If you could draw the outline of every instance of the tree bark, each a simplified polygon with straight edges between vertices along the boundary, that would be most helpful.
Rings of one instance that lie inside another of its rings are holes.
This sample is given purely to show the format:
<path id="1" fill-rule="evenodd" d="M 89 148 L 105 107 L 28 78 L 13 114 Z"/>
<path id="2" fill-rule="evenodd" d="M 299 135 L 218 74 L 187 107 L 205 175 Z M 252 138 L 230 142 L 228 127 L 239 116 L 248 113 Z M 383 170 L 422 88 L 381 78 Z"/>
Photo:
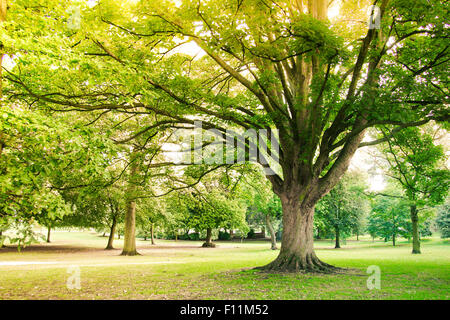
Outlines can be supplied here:
<path id="1" fill-rule="evenodd" d="M 215 247 L 215 245 L 212 241 L 212 228 L 207 228 L 207 232 L 205 242 L 202 246 L 203 247 L 207 247 L 211 248 Z"/>
<path id="2" fill-rule="evenodd" d="M 125 221 L 124 243 L 123 250 L 121 255 L 131 256 L 138 255 L 136 248 L 136 236 L 135 238 L 136 227 L 135 223 L 136 219 L 136 207 L 135 194 L 136 186 L 134 181 L 137 173 L 138 168 L 136 154 L 133 152 L 130 158 L 131 163 L 130 168 L 130 177 L 128 183 L 126 204 Z"/>
<path id="3" fill-rule="evenodd" d="M 265 215 L 266 220 L 266 224 L 270 234 L 271 238 L 271 248 L 272 250 L 276 250 L 277 248 L 276 240 L 276 236 L 271 222 L 270 215 L 268 214 Z"/>
<path id="4" fill-rule="evenodd" d="M 280 197 L 282 205 L 283 217 L 283 229 L 281 247 L 278 257 L 268 265 L 258 268 L 263 270 L 272 271 L 296 272 L 303 271 L 307 271 L 328 272 L 336 268 L 319 260 L 314 251 L 313 244 L 313 225 L 314 205 L 306 205 L 301 203 L 299 193 L 291 190 L 290 194 L 281 193 Z"/>
<path id="5" fill-rule="evenodd" d="M 116 216 L 114 216 L 113 219 L 108 240 L 107 247 L 104 249 L 109 250 L 110 250 L 114 249 L 113 244 L 115 232 L 116 226 Z"/>
<path id="6" fill-rule="evenodd" d="M 411 205 L 410 210 L 411 219 L 412 225 L 412 243 L 413 241 L 412 248 L 412 253 L 415 254 L 419 254 L 421 253 L 420 242 L 419 233 L 418 212 L 416 205 Z"/>
<path id="7" fill-rule="evenodd" d="M 48 229 L 46 242 L 48 243 L 52 242 L 50 240 L 51 232 L 51 228 L 49 225 Z"/>
<path id="8" fill-rule="evenodd" d="M 7 1 L 5 0 L 0 0 L 0 24 L 5 21 L 6 21 L 7 7 Z M 2 66 L 3 54 L 0 50 L 0 102 L 2 98 L 3 81 L 2 78 Z M 3 149 L 5 145 L 3 134 L 3 132 L 0 132 L 0 156 L 2 155 Z"/>
<path id="9" fill-rule="evenodd" d="M 151 244 L 154 245 L 155 245 L 154 234 L 154 226 L 155 225 L 151 224 Z"/>
<path id="10" fill-rule="evenodd" d="M 341 248 L 340 245 L 340 232 L 339 227 L 335 227 L 335 248 Z"/>
<path id="11" fill-rule="evenodd" d="M 124 246 L 121 255 L 132 256 L 137 255 L 135 233 L 136 206 L 136 203 L 134 199 L 127 199 L 127 208 L 125 216 L 125 223 Z"/>
<path id="12" fill-rule="evenodd" d="M 3 240 L 0 244 L 0 248 L 2 248 L 6 247 L 3 242 Z M 0 231 L 0 239 L 2 236 L 2 231 Z"/>

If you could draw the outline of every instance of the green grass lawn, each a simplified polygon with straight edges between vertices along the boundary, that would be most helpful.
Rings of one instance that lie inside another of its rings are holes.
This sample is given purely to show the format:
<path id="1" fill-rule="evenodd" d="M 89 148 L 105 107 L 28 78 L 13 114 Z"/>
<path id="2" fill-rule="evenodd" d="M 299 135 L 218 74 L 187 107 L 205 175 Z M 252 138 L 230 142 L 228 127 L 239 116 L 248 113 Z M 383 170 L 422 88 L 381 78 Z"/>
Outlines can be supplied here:
<path id="1" fill-rule="evenodd" d="M 200 248 L 201 242 L 158 240 L 155 247 L 147 241 L 138 241 L 138 249 L 142 256 L 122 257 L 119 249 L 107 251 L 103 250 L 108 239 L 93 232 L 53 232 L 52 243 L 35 244 L 24 249 L 20 253 L 12 247 L 0 249 L 0 299 L 446 299 L 450 298 L 450 242 L 436 238 L 425 239 L 421 255 L 411 255 L 410 243 L 401 240 L 395 248 L 392 244 L 366 239 L 347 241 L 342 249 L 333 249 L 332 241 L 317 241 L 316 246 L 317 255 L 325 262 L 350 269 L 342 274 L 269 274 L 256 271 L 251 268 L 266 264 L 276 257 L 277 251 L 271 251 L 269 242 L 258 241 L 244 242 L 217 242 L 217 248 Z M 378 265 L 381 270 L 381 289 L 368 290 L 366 284 L 368 277 L 366 270 L 369 265 Z M 79 266 L 81 273 L 81 289 L 68 289 L 66 283 L 71 274 L 67 272 L 69 266 Z M 115 246 L 120 249 L 122 241 L 115 239 Z"/>

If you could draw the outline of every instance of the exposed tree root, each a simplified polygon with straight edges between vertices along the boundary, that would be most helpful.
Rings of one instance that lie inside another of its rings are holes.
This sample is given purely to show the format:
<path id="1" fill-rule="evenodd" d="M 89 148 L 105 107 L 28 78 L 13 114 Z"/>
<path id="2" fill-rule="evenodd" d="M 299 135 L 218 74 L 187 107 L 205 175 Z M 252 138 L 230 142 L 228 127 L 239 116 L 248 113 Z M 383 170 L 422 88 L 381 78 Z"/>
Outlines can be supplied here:
<path id="1" fill-rule="evenodd" d="M 303 272 L 314 273 L 341 273 L 347 269 L 336 267 L 321 261 L 314 254 L 310 254 L 303 258 L 293 255 L 281 255 L 277 257 L 274 261 L 265 266 L 254 268 L 263 272 L 276 273 L 280 272 L 291 273 Z"/>
<path id="2" fill-rule="evenodd" d="M 215 244 L 211 242 L 211 243 L 206 242 L 202 244 L 202 247 L 209 248 L 215 248 L 216 246 Z"/>
<path id="3" fill-rule="evenodd" d="M 135 250 L 131 251 L 122 251 L 121 255 L 124 256 L 133 256 L 142 255 L 139 253 Z"/>

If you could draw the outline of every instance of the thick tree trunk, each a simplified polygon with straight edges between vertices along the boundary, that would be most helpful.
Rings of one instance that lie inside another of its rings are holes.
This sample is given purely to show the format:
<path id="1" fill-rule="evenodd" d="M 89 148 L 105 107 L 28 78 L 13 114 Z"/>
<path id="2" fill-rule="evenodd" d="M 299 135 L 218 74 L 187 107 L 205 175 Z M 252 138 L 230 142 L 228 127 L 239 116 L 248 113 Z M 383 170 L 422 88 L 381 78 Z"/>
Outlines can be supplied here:
<path id="1" fill-rule="evenodd" d="M 276 240 L 276 236 L 271 222 L 270 215 L 268 214 L 267 213 L 265 217 L 266 219 L 266 223 L 267 227 L 269 230 L 271 238 L 271 248 L 272 250 L 276 250 L 277 248 Z"/>
<path id="2" fill-rule="evenodd" d="M 289 272 L 308 271 L 327 272 L 335 268 L 319 260 L 314 251 L 313 244 L 313 225 L 314 205 L 310 206 L 301 205 L 299 193 L 292 192 L 292 197 L 284 194 L 280 195 L 283 213 L 283 229 L 281 247 L 278 257 L 271 263 L 258 269 L 270 271 L 282 271 Z"/>
<path id="3" fill-rule="evenodd" d="M 125 216 L 125 226 L 124 243 L 123 250 L 121 255 L 132 256 L 137 255 L 136 247 L 135 230 L 136 208 L 136 203 L 134 199 L 127 199 L 127 208 Z"/>
<path id="4" fill-rule="evenodd" d="M 131 163 L 130 168 L 130 177 L 128 182 L 126 205 L 125 220 L 124 243 L 123 250 L 121 255 L 131 256 L 138 255 L 136 248 L 136 239 L 135 235 L 136 229 L 135 223 L 136 219 L 136 202 L 134 197 L 135 195 L 136 186 L 134 182 L 138 170 L 137 163 L 134 152 L 133 153 L 130 158 Z"/>
<path id="5" fill-rule="evenodd" d="M 340 245 L 340 232 L 339 227 L 335 227 L 335 248 L 341 248 Z"/>
<path id="6" fill-rule="evenodd" d="M 207 247 L 211 248 L 215 247 L 215 245 L 212 241 L 212 230 L 211 228 L 207 228 L 207 232 L 205 242 L 202 246 L 203 247 Z"/>
<path id="7" fill-rule="evenodd" d="M 154 226 L 155 225 L 151 224 L 151 244 L 154 245 L 155 245 L 154 234 Z"/>
<path id="8" fill-rule="evenodd" d="M 114 249 L 113 244 L 115 232 L 116 226 L 116 218 L 114 215 L 113 219 L 108 240 L 107 247 L 104 249 L 109 250 Z"/>
<path id="9" fill-rule="evenodd" d="M 411 219 L 412 225 L 412 240 L 413 244 L 412 253 L 415 254 L 419 254 L 421 253 L 420 244 L 419 232 L 418 213 L 417 208 L 415 205 L 411 205 L 410 210 Z"/>
<path id="10" fill-rule="evenodd" d="M 46 242 L 48 243 L 52 242 L 50 240 L 51 232 L 51 228 L 49 225 L 47 233 L 47 237 Z"/>

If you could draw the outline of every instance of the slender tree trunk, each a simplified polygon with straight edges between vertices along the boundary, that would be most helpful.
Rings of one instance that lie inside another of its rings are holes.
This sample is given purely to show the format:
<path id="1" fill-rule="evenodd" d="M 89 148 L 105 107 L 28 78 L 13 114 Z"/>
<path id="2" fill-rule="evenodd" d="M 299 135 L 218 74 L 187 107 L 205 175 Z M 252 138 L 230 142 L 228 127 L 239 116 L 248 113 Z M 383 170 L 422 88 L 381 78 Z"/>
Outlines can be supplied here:
<path id="1" fill-rule="evenodd" d="M 6 21 L 7 5 L 7 1 L 5 0 L 0 0 L 0 24 L 5 21 Z M 0 50 L 0 101 L 2 98 L 2 82 L 3 84 L 2 77 L 2 66 L 3 54 Z M 3 134 L 4 133 L 0 131 L 0 156 L 2 155 L 3 149 L 5 144 Z"/>
<path id="2" fill-rule="evenodd" d="M 154 245 L 155 245 L 154 234 L 154 226 L 155 225 L 151 224 L 151 244 Z"/>
<path id="3" fill-rule="evenodd" d="M 360 232 L 356 231 L 356 240 L 359 241 L 359 233 Z"/>
<path id="4" fill-rule="evenodd" d="M 395 243 L 396 241 L 396 237 L 395 232 L 392 237 L 393 245 L 393 246 L 397 245 Z"/>
<path id="5" fill-rule="evenodd" d="M 335 248 L 341 248 L 340 245 L 340 232 L 339 227 L 335 227 Z"/>
<path id="6" fill-rule="evenodd" d="M 48 226 L 48 229 L 46 242 L 48 243 L 52 242 L 50 240 L 51 232 L 51 228 L 52 227 Z"/>
<path id="7" fill-rule="evenodd" d="M 265 215 L 266 220 L 266 224 L 270 234 L 271 238 L 271 248 L 272 250 L 276 250 L 277 248 L 276 240 L 276 236 L 274 231 L 273 226 L 271 222 L 270 215 L 268 214 Z"/>
<path id="8" fill-rule="evenodd" d="M 114 249 L 113 244 L 115 232 L 116 226 L 116 216 L 114 216 L 113 219 L 108 240 L 107 247 L 104 249 L 109 250 Z"/>
<path id="9" fill-rule="evenodd" d="M 411 205 L 410 210 L 411 219 L 412 225 L 412 243 L 413 241 L 412 248 L 412 253 L 415 254 L 419 254 L 421 253 L 420 242 L 419 233 L 418 212 L 416 205 Z"/>
<path id="10" fill-rule="evenodd" d="M 6 247 L 3 242 L 3 240 L 1 240 L 2 242 L 0 244 L 0 248 L 2 248 Z M 0 239 L 2 236 L 2 231 L 0 231 Z"/>
<path id="11" fill-rule="evenodd" d="M 293 272 L 302 271 L 328 271 L 334 267 L 319 260 L 314 251 L 313 244 L 313 225 L 314 205 L 302 205 L 300 199 L 300 193 L 292 190 L 287 194 L 280 194 L 283 213 L 283 229 L 281 247 L 278 257 L 269 264 L 258 269 L 268 270 Z"/>
<path id="12" fill-rule="evenodd" d="M 203 247 L 215 247 L 215 245 L 212 241 L 212 228 L 207 228 L 207 232 L 205 242 L 202 246 Z"/>

